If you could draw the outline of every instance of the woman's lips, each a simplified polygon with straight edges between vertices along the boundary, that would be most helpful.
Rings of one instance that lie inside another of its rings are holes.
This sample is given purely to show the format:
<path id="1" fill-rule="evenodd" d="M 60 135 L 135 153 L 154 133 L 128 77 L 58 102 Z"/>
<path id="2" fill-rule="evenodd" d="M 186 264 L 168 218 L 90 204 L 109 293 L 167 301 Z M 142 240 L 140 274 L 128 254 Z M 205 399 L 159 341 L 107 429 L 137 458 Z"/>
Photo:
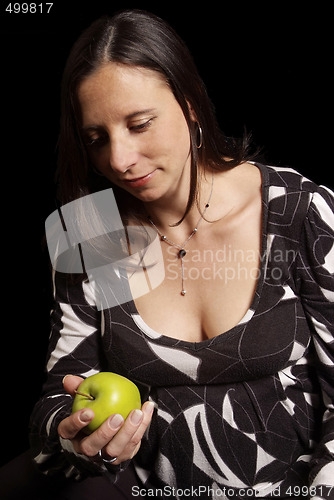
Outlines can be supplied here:
<path id="1" fill-rule="evenodd" d="M 129 186 L 136 188 L 141 187 L 147 184 L 151 179 L 155 171 L 152 172 L 144 176 L 133 179 L 124 179 L 123 182 Z"/>

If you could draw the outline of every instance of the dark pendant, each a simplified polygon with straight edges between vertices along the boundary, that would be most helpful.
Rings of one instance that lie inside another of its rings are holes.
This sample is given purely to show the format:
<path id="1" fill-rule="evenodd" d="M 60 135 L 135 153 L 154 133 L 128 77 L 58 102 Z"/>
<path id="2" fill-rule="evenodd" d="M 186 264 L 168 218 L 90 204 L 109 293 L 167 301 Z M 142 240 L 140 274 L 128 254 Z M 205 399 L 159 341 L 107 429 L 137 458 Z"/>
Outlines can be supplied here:
<path id="1" fill-rule="evenodd" d="M 181 292 L 181 295 L 184 296 L 185 296 L 186 292 L 187 291 L 183 289 Z"/>
<path id="2" fill-rule="evenodd" d="M 179 258 L 183 258 L 186 254 L 186 251 L 183 249 L 181 249 L 178 253 Z"/>

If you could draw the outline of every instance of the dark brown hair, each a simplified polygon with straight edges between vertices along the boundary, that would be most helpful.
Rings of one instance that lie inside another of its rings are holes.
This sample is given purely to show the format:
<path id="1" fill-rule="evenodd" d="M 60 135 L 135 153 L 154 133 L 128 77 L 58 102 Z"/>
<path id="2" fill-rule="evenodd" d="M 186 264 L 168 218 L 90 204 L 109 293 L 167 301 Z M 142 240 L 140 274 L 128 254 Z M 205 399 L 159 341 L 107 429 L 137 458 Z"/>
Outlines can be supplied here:
<path id="1" fill-rule="evenodd" d="M 95 21 L 83 32 L 74 45 L 70 53 L 63 73 L 61 99 L 61 115 L 57 177 L 59 190 L 59 199 L 62 204 L 97 190 L 112 186 L 110 182 L 96 174 L 90 164 L 80 131 L 80 109 L 77 94 L 80 83 L 101 65 L 107 62 L 116 62 L 133 66 L 138 66 L 159 72 L 170 87 L 183 112 L 189 128 L 191 143 L 191 179 L 188 203 L 183 219 L 197 198 L 198 165 L 209 165 L 215 168 L 230 168 L 252 158 L 249 152 L 249 141 L 246 135 L 240 140 L 226 137 L 218 126 L 212 104 L 189 51 L 182 40 L 168 24 L 154 14 L 137 9 L 122 11 L 111 17 L 105 16 Z M 122 215 L 130 208 L 138 207 L 138 200 L 119 188 L 113 186 L 117 202 Z M 202 147 L 198 149 L 198 128 L 191 119 L 188 102 L 191 106 L 203 132 Z"/>

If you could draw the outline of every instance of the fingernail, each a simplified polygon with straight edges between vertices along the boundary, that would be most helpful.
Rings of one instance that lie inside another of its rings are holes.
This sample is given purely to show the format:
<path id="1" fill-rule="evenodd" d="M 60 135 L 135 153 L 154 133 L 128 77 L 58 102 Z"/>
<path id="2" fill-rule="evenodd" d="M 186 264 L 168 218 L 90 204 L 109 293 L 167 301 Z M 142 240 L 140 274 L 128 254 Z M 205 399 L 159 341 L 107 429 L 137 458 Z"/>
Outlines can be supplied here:
<path id="1" fill-rule="evenodd" d="M 123 417 L 119 414 L 114 414 L 109 420 L 109 425 L 112 430 L 116 430 L 122 425 L 124 421 Z"/>
<path id="2" fill-rule="evenodd" d="M 130 419 L 132 424 L 137 425 L 140 423 L 143 417 L 143 414 L 141 410 L 135 409 L 131 414 Z"/>
<path id="3" fill-rule="evenodd" d="M 86 423 L 90 421 L 94 416 L 93 412 L 90 410 L 85 410 L 80 414 L 80 418 L 81 422 Z"/>
<path id="4" fill-rule="evenodd" d="M 155 406 L 154 402 L 150 401 L 146 403 L 143 408 L 143 411 L 148 415 L 152 414 L 153 411 Z"/>
<path id="5" fill-rule="evenodd" d="M 63 385 L 66 378 L 67 377 L 72 375 L 68 374 L 64 376 L 62 380 L 62 383 Z"/>

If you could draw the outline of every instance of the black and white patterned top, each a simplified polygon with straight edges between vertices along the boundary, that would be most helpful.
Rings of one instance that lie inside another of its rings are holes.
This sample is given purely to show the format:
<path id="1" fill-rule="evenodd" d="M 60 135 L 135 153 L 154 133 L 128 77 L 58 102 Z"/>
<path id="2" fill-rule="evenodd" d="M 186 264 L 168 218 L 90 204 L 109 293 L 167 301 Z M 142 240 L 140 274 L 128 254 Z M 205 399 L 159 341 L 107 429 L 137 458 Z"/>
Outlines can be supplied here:
<path id="1" fill-rule="evenodd" d="M 172 498 L 184 498 L 202 493 L 203 498 L 244 498 L 254 491 L 259 498 L 274 495 L 281 498 L 303 494 L 303 498 L 333 498 L 334 492 L 334 247 L 333 194 L 328 188 L 316 185 L 292 169 L 258 165 L 262 173 L 263 215 L 261 272 L 252 305 L 240 322 L 232 329 L 213 338 L 198 343 L 173 339 L 153 330 L 144 323 L 132 300 L 102 311 L 96 309 L 91 283 L 83 281 L 75 285 L 69 283 L 64 274 L 55 273 L 55 307 L 52 313 L 52 326 L 47 365 L 48 377 L 31 418 L 31 443 L 36 463 L 47 473 L 58 471 L 77 478 L 90 474 L 117 474 L 123 467 L 101 465 L 74 453 L 70 442 L 57 438 L 57 424 L 71 412 L 72 398 L 64 393 L 61 379 L 68 373 L 85 377 L 102 370 L 110 370 L 129 377 L 139 385 L 144 399 L 150 398 L 157 404 L 152 423 L 133 462 L 144 488 L 160 488 Z"/>

